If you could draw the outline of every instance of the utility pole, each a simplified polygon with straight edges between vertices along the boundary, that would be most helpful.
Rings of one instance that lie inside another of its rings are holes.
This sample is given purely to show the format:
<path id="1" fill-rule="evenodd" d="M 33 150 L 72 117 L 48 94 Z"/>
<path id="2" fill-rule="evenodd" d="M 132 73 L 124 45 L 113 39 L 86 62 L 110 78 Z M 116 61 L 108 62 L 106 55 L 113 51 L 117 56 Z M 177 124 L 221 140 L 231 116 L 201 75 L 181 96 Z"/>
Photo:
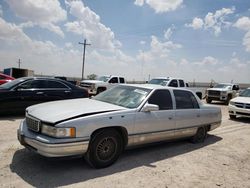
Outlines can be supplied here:
<path id="1" fill-rule="evenodd" d="M 18 63 L 18 68 L 20 69 L 21 60 L 19 58 Z"/>
<path id="2" fill-rule="evenodd" d="M 86 47 L 87 45 L 91 45 L 92 44 L 87 44 L 86 39 L 84 39 L 84 43 L 80 42 L 78 43 L 82 45 L 83 45 L 83 59 L 82 72 L 82 81 L 84 77 L 84 69 L 85 57 L 85 53 Z"/>

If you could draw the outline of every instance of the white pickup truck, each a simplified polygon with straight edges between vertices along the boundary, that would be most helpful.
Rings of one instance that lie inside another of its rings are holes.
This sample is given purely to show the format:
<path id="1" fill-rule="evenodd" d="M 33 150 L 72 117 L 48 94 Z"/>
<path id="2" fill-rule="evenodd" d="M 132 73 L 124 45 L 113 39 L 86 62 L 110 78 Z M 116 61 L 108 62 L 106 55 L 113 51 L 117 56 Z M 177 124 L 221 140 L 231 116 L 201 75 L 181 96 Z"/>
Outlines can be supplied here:
<path id="1" fill-rule="evenodd" d="M 126 83 L 125 78 L 120 76 L 109 75 L 107 76 L 102 76 L 97 79 L 99 80 L 84 80 L 80 82 L 80 86 L 85 88 L 88 89 L 89 95 L 95 95 L 100 93 L 114 86 L 119 84 L 123 84 Z"/>
<path id="2" fill-rule="evenodd" d="M 221 83 L 216 85 L 212 88 L 207 89 L 207 93 L 206 100 L 207 103 L 211 103 L 213 99 L 214 100 L 217 101 L 222 101 L 226 103 L 224 104 L 229 104 L 229 102 L 232 98 L 236 97 L 237 94 L 239 90 L 239 86 L 238 84 L 226 83 Z"/>
<path id="3" fill-rule="evenodd" d="M 188 83 L 186 83 L 183 79 L 170 77 L 156 77 L 152 79 L 147 83 L 151 84 L 162 85 L 162 86 L 175 87 L 186 88 L 193 91 L 201 100 L 202 98 L 202 91 L 200 91 L 196 88 L 193 88 L 189 87 Z"/>

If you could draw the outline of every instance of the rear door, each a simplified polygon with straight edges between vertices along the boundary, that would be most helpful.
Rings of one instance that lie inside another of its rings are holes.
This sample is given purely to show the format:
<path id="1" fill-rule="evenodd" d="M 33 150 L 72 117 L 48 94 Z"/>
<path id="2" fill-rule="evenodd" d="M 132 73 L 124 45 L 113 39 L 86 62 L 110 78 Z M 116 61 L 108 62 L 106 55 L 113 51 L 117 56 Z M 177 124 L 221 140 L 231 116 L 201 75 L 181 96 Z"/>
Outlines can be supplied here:
<path id="1" fill-rule="evenodd" d="M 49 101 L 57 100 L 68 99 L 72 98 L 73 93 L 72 90 L 72 89 L 62 82 L 55 80 L 49 80 L 47 81 L 46 94 L 46 100 Z"/>
<path id="2" fill-rule="evenodd" d="M 183 134 L 184 136 L 187 132 L 188 134 L 188 128 L 196 127 L 197 126 L 202 124 L 200 116 L 200 110 L 199 105 L 193 93 L 189 91 L 181 90 L 176 90 L 172 91 L 174 92 L 176 107 L 175 117 L 176 119 L 176 135 Z"/>

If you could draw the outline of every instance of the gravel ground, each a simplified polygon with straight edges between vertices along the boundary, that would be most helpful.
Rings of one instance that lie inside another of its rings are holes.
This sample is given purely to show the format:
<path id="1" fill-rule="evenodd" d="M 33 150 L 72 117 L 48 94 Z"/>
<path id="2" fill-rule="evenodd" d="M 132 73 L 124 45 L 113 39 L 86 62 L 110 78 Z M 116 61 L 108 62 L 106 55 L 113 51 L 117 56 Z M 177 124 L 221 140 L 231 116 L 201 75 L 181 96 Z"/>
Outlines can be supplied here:
<path id="1" fill-rule="evenodd" d="M 250 119 L 244 118 L 240 118 L 234 121 L 228 119 L 227 106 L 217 103 L 216 105 L 221 107 L 223 115 L 222 126 L 215 130 L 209 133 L 207 140 L 201 144 L 192 144 L 187 141 L 181 141 L 166 143 L 125 151 L 116 163 L 109 168 L 96 170 L 91 168 L 80 158 L 75 158 L 51 159 L 43 157 L 29 151 L 19 144 L 16 137 L 16 131 L 23 117 L 0 117 L 0 124 L 1 130 L 0 135 L 0 187 L 58 187 L 108 187 L 158 187 L 156 188 L 176 187 L 246 187 L 250 188 Z"/>

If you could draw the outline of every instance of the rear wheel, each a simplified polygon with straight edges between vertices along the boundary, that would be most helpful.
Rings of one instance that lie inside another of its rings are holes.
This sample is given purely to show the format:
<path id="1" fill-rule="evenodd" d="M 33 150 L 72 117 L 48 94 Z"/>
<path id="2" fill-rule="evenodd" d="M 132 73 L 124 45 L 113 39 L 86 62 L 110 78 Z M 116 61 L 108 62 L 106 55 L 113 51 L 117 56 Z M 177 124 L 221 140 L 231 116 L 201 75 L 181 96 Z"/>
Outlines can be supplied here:
<path id="1" fill-rule="evenodd" d="M 204 142 L 204 141 L 207 136 L 207 129 L 205 127 L 202 127 L 198 128 L 198 129 L 195 135 L 191 138 L 191 142 L 194 143 L 200 143 Z"/>
<path id="2" fill-rule="evenodd" d="M 85 156 L 85 158 L 90 165 L 96 168 L 104 168 L 109 166 L 113 164 L 119 157 L 123 149 L 123 141 L 121 135 L 115 130 L 111 129 L 109 130 L 103 130 L 94 134 L 89 146 L 89 148 Z"/>

